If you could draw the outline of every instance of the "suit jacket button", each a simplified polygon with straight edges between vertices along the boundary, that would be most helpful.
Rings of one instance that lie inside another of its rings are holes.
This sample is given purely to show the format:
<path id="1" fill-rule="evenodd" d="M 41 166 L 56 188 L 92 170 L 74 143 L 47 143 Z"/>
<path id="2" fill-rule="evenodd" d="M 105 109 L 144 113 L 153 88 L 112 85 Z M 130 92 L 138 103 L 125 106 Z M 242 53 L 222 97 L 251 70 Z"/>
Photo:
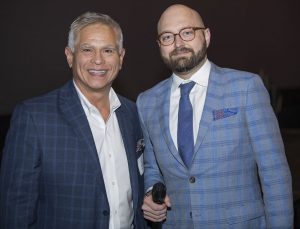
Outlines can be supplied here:
<path id="1" fill-rule="evenodd" d="M 189 179 L 190 183 L 195 183 L 195 177 L 190 177 Z"/>
<path id="2" fill-rule="evenodd" d="M 105 210 L 102 212 L 104 216 L 109 216 L 109 211 Z"/>

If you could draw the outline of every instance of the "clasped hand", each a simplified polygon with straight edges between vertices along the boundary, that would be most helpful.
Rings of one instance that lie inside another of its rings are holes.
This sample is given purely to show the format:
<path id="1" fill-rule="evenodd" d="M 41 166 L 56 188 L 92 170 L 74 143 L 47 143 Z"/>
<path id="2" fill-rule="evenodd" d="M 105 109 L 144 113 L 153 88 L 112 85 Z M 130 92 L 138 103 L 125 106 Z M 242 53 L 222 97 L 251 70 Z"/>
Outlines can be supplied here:
<path id="1" fill-rule="evenodd" d="M 144 213 L 144 218 L 153 222 L 161 222 L 167 218 L 167 209 L 171 207 L 171 203 L 170 199 L 167 194 L 165 198 L 163 204 L 157 204 L 153 202 L 152 195 L 150 195 L 144 197 L 144 201 L 142 207 L 142 209 Z"/>

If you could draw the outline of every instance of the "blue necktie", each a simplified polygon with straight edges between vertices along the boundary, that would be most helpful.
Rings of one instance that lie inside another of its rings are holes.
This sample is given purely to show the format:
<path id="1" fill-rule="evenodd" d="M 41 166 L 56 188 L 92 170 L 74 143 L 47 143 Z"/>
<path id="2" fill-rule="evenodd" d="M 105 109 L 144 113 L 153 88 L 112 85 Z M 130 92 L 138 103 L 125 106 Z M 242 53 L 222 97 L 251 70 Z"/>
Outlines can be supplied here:
<path id="1" fill-rule="evenodd" d="M 190 167 L 194 151 L 193 125 L 193 110 L 189 97 L 190 92 L 195 84 L 195 82 L 188 82 L 190 83 L 182 84 L 180 85 L 181 93 L 180 102 L 179 100 L 178 121 L 177 140 L 179 153 L 181 156 L 183 161 L 188 168 Z"/>

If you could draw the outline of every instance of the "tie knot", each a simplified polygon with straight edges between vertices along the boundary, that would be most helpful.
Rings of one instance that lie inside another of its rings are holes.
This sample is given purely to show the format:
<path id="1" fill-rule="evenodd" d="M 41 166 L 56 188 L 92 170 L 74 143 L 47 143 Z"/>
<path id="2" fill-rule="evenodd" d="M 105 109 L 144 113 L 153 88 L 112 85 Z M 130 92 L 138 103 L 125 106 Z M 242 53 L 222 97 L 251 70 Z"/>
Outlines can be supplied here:
<path id="1" fill-rule="evenodd" d="M 191 82 L 184 84 L 182 84 L 179 86 L 181 91 L 181 96 L 188 96 L 190 92 L 195 84 L 195 82 L 191 81 Z"/>

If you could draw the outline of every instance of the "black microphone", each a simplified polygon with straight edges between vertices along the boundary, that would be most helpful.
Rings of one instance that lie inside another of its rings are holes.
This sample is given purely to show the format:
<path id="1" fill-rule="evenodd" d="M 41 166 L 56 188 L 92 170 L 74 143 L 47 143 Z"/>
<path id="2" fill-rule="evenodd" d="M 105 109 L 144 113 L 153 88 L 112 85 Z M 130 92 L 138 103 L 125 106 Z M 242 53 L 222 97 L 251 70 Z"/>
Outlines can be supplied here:
<path id="1" fill-rule="evenodd" d="M 166 187 L 163 183 L 159 182 L 155 184 L 154 185 L 152 191 L 152 196 L 153 202 L 157 203 L 158 204 L 163 204 L 164 202 L 164 200 L 166 196 Z"/>
<path id="2" fill-rule="evenodd" d="M 155 184 L 154 185 L 152 191 L 152 196 L 153 202 L 157 203 L 158 204 L 163 204 L 166 196 L 166 187 L 163 183 L 159 182 Z M 155 229 L 161 229 L 162 227 L 161 222 L 158 222 L 154 223 L 153 221 L 152 226 L 152 228 Z"/>

